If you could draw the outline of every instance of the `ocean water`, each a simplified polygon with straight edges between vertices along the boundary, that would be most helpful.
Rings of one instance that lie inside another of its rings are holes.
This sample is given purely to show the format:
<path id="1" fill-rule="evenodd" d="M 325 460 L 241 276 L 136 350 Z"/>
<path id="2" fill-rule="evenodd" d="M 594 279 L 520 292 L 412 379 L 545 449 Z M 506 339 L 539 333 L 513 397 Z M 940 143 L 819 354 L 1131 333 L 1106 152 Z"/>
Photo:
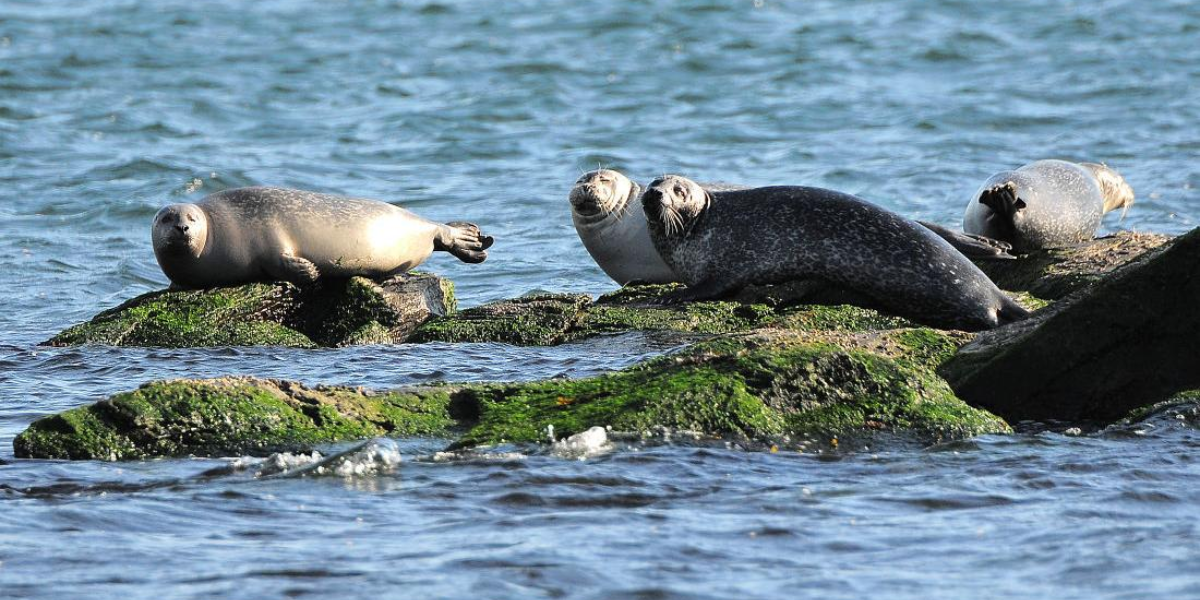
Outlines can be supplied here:
<path id="1" fill-rule="evenodd" d="M 576 176 L 601 164 L 645 180 L 666 172 L 739 183 L 817 185 L 850 192 L 913 217 L 958 226 L 967 199 L 989 174 L 1044 157 L 1105 161 L 1128 177 L 1139 198 L 1123 222 L 1111 215 L 1104 227 L 1179 234 L 1200 224 L 1200 5 L 1188 2 L 751 1 L 423 2 L 0 0 L 0 598 L 565 597 L 707 598 L 857 595 L 894 598 L 1199 598 L 1199 431 L 1185 415 L 1081 437 L 1029 432 L 925 449 L 859 449 L 834 456 L 749 452 L 720 445 L 624 443 L 578 460 L 541 448 L 446 460 L 439 440 L 382 441 L 345 459 L 364 468 L 350 477 L 311 467 L 312 457 L 241 458 L 110 463 L 15 460 L 10 440 L 34 419 L 160 378 L 247 374 L 382 388 L 431 380 L 512 380 L 597 374 L 673 349 L 650 336 L 622 336 L 545 349 L 476 344 L 322 350 L 42 348 L 37 343 L 107 307 L 166 284 L 149 247 L 149 223 L 157 207 L 239 185 L 277 185 L 384 199 L 440 220 L 473 220 L 498 239 L 486 264 L 466 266 L 443 254 L 425 266 L 455 280 L 464 306 L 541 290 L 600 293 L 613 288 L 574 236 L 565 197 Z"/>

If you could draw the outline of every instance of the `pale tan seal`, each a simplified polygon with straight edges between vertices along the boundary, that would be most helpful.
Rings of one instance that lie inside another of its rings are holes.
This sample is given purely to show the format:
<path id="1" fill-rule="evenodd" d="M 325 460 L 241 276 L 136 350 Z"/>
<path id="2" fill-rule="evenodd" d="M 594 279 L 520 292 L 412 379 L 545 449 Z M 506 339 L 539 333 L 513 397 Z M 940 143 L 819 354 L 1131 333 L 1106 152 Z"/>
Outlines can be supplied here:
<path id="1" fill-rule="evenodd" d="M 280 280 L 309 285 L 322 277 L 379 276 L 410 270 L 426 260 L 435 249 L 449 252 L 465 262 L 476 263 L 484 261 L 493 238 L 481 235 L 477 226 L 469 223 L 436 223 L 393 205 L 375 200 L 351 198 L 283 188 L 253 187 L 221 191 L 192 204 L 172 204 L 161 209 L 155 216 L 152 232 L 153 246 L 160 267 L 176 287 L 193 289 Z"/>
<path id="2" fill-rule="evenodd" d="M 1013 170 L 995 174 L 984 183 L 971 200 L 965 212 L 963 226 L 965 232 L 1002 240 L 1011 244 L 1016 251 L 1026 252 L 1047 248 L 1075 245 L 1093 239 L 1105 213 L 1120 208 L 1127 210 L 1134 200 L 1134 191 L 1121 175 L 1105 165 L 1094 163 L 1076 163 L 1059 160 L 1040 160 Z"/>
<path id="3" fill-rule="evenodd" d="M 818 188 L 779 186 L 709 193 L 693 181 L 676 175 L 654 180 L 641 195 L 654 242 L 665 262 L 684 279 L 688 289 L 672 293 L 667 301 L 703 300 L 730 296 L 746 286 L 802 281 L 835 286 L 861 296 L 871 308 L 879 307 L 922 324 L 938 327 L 971 330 L 986 329 L 1027 317 L 1030 313 L 999 290 L 990 279 L 947 241 L 917 223 L 848 194 Z"/>

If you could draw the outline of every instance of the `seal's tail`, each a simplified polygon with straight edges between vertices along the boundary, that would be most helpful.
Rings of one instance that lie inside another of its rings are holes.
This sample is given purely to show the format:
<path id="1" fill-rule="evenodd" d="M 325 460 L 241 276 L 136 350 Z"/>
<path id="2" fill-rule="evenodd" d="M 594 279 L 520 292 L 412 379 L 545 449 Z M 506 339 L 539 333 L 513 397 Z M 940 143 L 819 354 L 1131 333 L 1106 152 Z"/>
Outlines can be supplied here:
<path id="1" fill-rule="evenodd" d="M 452 222 L 445 225 L 450 231 L 449 236 L 450 240 L 441 248 L 467 263 L 482 263 L 487 257 L 487 249 L 491 247 L 494 242 L 494 238 L 482 234 L 478 226 L 472 223 L 464 222 Z"/>

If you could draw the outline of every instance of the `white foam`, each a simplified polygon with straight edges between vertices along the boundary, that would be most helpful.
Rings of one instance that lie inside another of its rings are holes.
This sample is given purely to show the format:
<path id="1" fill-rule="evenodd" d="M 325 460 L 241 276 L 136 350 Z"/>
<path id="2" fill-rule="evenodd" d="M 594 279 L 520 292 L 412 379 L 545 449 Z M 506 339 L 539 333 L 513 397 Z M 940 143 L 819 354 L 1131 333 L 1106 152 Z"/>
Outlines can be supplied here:
<path id="1" fill-rule="evenodd" d="M 601 454 L 611 449 L 606 429 L 602 427 L 593 427 L 585 431 L 578 433 L 567 438 L 553 443 L 551 447 L 551 453 L 559 458 L 576 459 L 581 460 Z"/>

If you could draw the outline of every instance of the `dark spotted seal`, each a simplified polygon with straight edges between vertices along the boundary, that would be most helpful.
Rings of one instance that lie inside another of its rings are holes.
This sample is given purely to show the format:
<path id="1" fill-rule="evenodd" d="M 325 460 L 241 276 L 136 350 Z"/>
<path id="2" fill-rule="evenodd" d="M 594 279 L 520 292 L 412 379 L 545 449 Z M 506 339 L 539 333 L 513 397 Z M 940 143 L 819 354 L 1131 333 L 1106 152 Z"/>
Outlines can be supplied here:
<path id="1" fill-rule="evenodd" d="M 943 239 L 914 222 L 848 194 L 816 188 L 782 186 L 710 193 L 684 177 L 668 176 L 652 182 L 642 196 L 652 238 L 665 261 L 689 286 L 671 300 L 697 300 L 724 297 L 752 284 L 770 284 L 791 281 L 814 281 L 839 287 L 868 299 L 872 304 L 915 321 L 937 327 L 982 330 L 1027 317 L 1028 312 L 1002 293 L 979 269 Z"/>
<path id="2" fill-rule="evenodd" d="M 573 223 L 580 238 L 592 258 L 610 278 L 622 285 L 630 283 L 670 283 L 682 281 L 660 257 L 650 236 L 641 199 L 642 187 L 618 171 L 601 168 L 578 177 L 569 194 Z M 945 239 L 966 256 L 978 260 L 1011 259 L 1009 243 L 954 231 L 929 222 L 917 222 Z M 700 183 L 701 187 L 710 192 L 748 189 L 748 186 L 723 183 Z"/>
<path id="3" fill-rule="evenodd" d="M 1046 248 L 1074 245 L 1093 239 L 1104 214 L 1117 208 L 1127 209 L 1134 201 L 1134 192 L 1122 176 L 1107 166 L 1094 163 L 1075 163 L 1058 160 L 1040 160 L 1011 171 L 1000 172 L 988 179 L 973 197 L 966 210 L 963 227 L 966 232 L 1010 242 L 1016 251 L 1025 252 Z"/>
<path id="4" fill-rule="evenodd" d="M 161 268 L 177 288 L 201 288 L 235 285 L 252 282 L 282 280 L 308 285 L 321 277 L 378 276 L 409 270 L 425 261 L 435 249 L 449 252 L 465 262 L 476 263 L 484 261 L 493 238 L 481 235 L 477 226 L 469 223 L 438 224 L 385 202 L 269 187 L 254 187 L 228 190 L 213 194 L 194 204 L 175 204 L 164 207 L 155 215 L 152 233 L 154 252 Z"/>

